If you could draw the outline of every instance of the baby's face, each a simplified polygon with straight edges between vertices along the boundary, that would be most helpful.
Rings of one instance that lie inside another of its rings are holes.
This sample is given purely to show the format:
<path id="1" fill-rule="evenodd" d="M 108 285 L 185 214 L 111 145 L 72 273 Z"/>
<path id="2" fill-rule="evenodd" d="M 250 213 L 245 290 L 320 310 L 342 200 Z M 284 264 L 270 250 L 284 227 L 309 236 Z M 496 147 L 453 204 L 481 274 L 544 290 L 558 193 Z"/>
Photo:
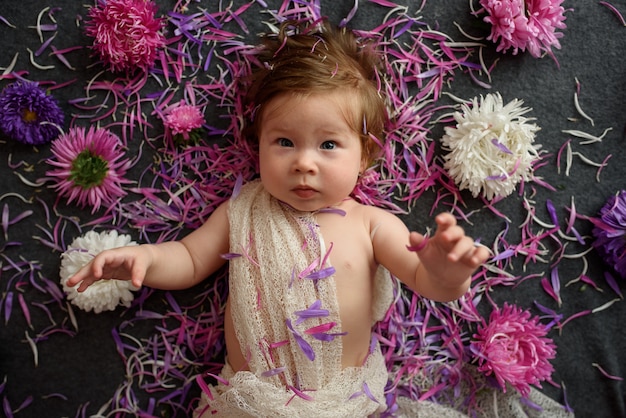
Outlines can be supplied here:
<path id="1" fill-rule="evenodd" d="M 261 117 L 259 137 L 259 155 L 261 180 L 266 190 L 276 198 L 301 211 L 314 211 L 337 204 L 350 195 L 357 182 L 359 174 L 362 170 L 362 151 L 359 135 L 352 129 L 347 121 L 349 115 L 345 90 L 329 93 L 319 93 L 304 97 L 288 94 L 279 96 L 271 100 L 266 106 Z"/>

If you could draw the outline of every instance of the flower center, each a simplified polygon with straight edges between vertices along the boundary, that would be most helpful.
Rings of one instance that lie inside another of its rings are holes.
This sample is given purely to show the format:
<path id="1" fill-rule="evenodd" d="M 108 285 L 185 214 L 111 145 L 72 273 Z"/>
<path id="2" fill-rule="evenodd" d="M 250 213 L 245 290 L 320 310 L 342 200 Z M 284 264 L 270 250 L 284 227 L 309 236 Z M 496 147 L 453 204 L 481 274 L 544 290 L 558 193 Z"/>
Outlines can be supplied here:
<path id="1" fill-rule="evenodd" d="M 76 157 L 72 163 L 69 179 L 75 183 L 76 185 L 86 189 L 101 185 L 108 173 L 108 162 L 100 156 L 95 154 L 89 150 L 84 150 Z"/>
<path id="2" fill-rule="evenodd" d="M 29 109 L 24 109 L 22 114 L 22 118 L 24 122 L 31 123 L 37 121 L 37 113 Z"/>

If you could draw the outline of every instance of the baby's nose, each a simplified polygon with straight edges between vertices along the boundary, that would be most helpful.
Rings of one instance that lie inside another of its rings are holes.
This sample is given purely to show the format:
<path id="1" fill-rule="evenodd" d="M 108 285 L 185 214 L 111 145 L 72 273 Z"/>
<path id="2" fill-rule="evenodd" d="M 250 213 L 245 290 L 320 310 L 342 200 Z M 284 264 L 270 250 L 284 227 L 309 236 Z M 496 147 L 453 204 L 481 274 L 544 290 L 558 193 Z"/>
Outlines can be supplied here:
<path id="1" fill-rule="evenodd" d="M 294 170 L 297 172 L 317 172 L 317 164 L 316 159 L 312 152 L 308 151 L 300 151 L 296 156 L 294 163 Z"/>

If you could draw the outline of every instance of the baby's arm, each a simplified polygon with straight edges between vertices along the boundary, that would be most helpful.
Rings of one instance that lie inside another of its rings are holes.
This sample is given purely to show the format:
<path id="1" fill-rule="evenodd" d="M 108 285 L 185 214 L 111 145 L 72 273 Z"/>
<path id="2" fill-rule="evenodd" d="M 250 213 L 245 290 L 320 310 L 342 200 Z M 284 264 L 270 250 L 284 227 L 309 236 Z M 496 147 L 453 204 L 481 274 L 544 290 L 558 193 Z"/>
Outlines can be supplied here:
<path id="1" fill-rule="evenodd" d="M 467 236 L 451 214 L 443 213 L 436 216 L 437 228 L 434 235 L 427 238 L 416 232 L 410 233 L 402 221 L 389 213 L 376 209 L 371 219 L 373 227 L 379 225 L 373 239 L 374 253 L 377 261 L 413 290 L 425 297 L 439 301 L 448 301 L 456 299 L 463 295 L 468 289 L 472 274 L 489 256 L 488 250 L 480 246 L 475 246 L 473 240 Z M 410 251 L 407 246 L 415 250 Z"/>
<path id="2" fill-rule="evenodd" d="M 201 227 L 181 240 L 156 244 L 122 247 L 101 252 L 89 263 L 68 279 L 67 286 L 73 286 L 80 284 L 77 291 L 82 291 L 98 280 L 107 279 L 131 280 L 136 287 L 143 285 L 155 288 L 168 290 L 189 288 L 203 280 L 225 263 L 221 255 L 229 251 L 229 226 L 227 216 L 227 203 L 223 203 Z"/>

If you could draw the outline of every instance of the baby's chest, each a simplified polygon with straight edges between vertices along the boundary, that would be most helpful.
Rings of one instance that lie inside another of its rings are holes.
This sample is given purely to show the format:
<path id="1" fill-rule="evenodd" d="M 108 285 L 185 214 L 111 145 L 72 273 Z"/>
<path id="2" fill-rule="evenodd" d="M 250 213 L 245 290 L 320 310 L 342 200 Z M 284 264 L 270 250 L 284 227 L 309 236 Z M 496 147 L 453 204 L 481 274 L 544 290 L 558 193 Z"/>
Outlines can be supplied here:
<path id="1" fill-rule="evenodd" d="M 361 315 L 370 310 L 374 274 L 376 270 L 376 265 L 373 255 L 371 240 L 362 223 L 349 219 L 339 219 L 319 223 L 326 250 L 329 262 L 335 269 L 335 283 L 337 290 L 337 298 L 342 319 L 354 315 Z"/>

